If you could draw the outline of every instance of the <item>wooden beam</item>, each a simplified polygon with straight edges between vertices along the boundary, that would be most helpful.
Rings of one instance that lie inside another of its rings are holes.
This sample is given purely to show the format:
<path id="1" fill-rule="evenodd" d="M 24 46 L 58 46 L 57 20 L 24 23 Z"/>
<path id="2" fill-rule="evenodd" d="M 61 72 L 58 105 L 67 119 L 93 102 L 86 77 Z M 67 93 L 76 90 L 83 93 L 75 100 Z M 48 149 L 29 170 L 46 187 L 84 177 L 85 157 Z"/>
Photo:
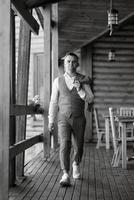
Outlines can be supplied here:
<path id="1" fill-rule="evenodd" d="M 128 24 L 133 22 L 134 20 L 134 12 L 131 13 L 127 16 L 121 20 L 119 22 L 118 26 L 117 26 L 113 28 L 113 32 L 116 31 L 117 31 L 122 27 Z M 94 42 L 100 38 L 104 36 L 107 36 L 109 33 L 109 28 L 106 28 L 105 30 L 100 33 L 96 36 L 92 38 L 87 42 L 81 45 L 79 48 L 81 48 L 85 46 Z"/>
<path id="2" fill-rule="evenodd" d="M 13 116 L 19 116 L 22 115 L 20 116 L 25 115 L 36 114 L 37 113 L 35 107 L 31 106 L 19 105 L 12 105 L 10 111 L 10 115 Z"/>
<path id="3" fill-rule="evenodd" d="M 28 8 L 33 8 L 37 7 L 44 6 L 47 4 L 58 3 L 56 2 L 64 1 L 62 0 L 25 0 L 25 3 Z"/>
<path id="4" fill-rule="evenodd" d="M 53 4 L 52 7 L 52 19 L 53 23 L 52 30 L 52 82 L 58 75 L 58 4 Z"/>
<path id="5" fill-rule="evenodd" d="M 52 29 L 51 33 L 52 31 L 52 82 L 53 82 L 56 77 L 57 77 L 59 73 L 58 66 L 58 4 L 53 4 L 52 7 L 52 18 L 53 24 Z M 55 149 L 56 149 L 58 145 L 58 132 L 57 123 L 55 123 L 55 128 L 53 132 L 53 135 L 51 137 L 53 138 L 52 142 L 55 144 L 50 145 Z M 52 83 L 50 84 L 52 85 Z"/>
<path id="6" fill-rule="evenodd" d="M 44 22 L 42 21 L 44 21 L 42 13 L 40 9 L 41 8 L 35 8 L 35 10 L 39 20 L 43 30 L 44 28 Z"/>
<path id="7" fill-rule="evenodd" d="M 12 8 L 20 17 L 21 18 L 27 23 L 31 31 L 37 35 L 38 35 L 39 29 L 39 25 L 35 19 L 30 13 L 28 9 L 26 7 L 23 1 L 21 0 L 11 0 L 12 2 Z"/>
<path id="8" fill-rule="evenodd" d="M 121 20 L 119 22 L 119 26 L 118 24 L 117 29 L 119 29 L 124 26 L 130 24 L 134 22 L 134 12 L 131 13 L 125 17 Z"/>
<path id="9" fill-rule="evenodd" d="M 14 12 L 15 11 L 11 10 L 11 64 L 10 81 L 11 81 L 10 88 L 10 106 L 11 108 L 13 103 L 14 105 L 16 102 L 16 61 L 15 63 L 16 58 L 15 37 L 15 17 Z M 15 159 L 11 159 L 9 165 L 9 186 L 14 186 L 16 177 L 16 163 Z M 10 116 L 10 145 L 14 145 L 16 141 L 16 117 L 14 116 Z"/>
<path id="10" fill-rule="evenodd" d="M 17 155 L 21 153 L 32 146 L 38 143 L 43 141 L 43 139 L 42 134 L 38 135 L 37 135 L 28 139 L 24 140 L 21 141 L 17 143 L 12 146 L 10 146 L 9 151 L 9 158 L 12 159 Z"/>
<path id="11" fill-rule="evenodd" d="M 8 200 L 8 192 L 9 166 L 9 122 L 10 102 L 10 83 L 9 79 L 10 71 L 10 1 L 8 0 L 0 0 L 0 48 L 1 46 L 0 55 L 0 182 L 1 180 L 0 187 L 0 200 Z"/>
<path id="12" fill-rule="evenodd" d="M 49 157 L 50 155 L 50 134 L 48 130 L 48 111 L 50 99 L 51 85 L 51 7 L 52 6 L 48 5 L 43 9 L 44 23 L 44 58 L 44 93 L 44 111 L 45 109 L 44 118 L 44 155 L 45 157 Z"/>
<path id="13" fill-rule="evenodd" d="M 31 36 L 31 32 L 28 26 L 25 22 L 26 21 L 21 20 L 20 25 L 19 45 L 18 56 L 18 61 L 17 80 L 17 88 L 16 93 L 17 91 L 16 100 L 16 104 L 19 105 L 27 105 L 28 89 L 29 71 L 30 52 Z M 16 122 L 16 140 L 17 142 L 22 140 L 25 139 L 26 131 L 26 116 L 18 116 Z M 23 153 L 19 155 L 18 154 L 16 163 L 17 169 L 17 176 L 21 177 L 22 176 L 24 175 L 24 155 Z"/>

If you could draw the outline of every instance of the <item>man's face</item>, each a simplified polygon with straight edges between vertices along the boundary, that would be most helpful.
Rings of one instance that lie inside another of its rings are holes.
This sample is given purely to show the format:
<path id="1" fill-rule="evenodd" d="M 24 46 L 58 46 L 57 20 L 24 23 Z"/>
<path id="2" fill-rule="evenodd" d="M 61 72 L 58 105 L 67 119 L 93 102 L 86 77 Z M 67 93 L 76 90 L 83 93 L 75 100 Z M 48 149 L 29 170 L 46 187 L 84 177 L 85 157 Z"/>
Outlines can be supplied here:
<path id="1" fill-rule="evenodd" d="M 64 66 L 65 72 L 70 73 L 68 74 L 76 72 L 76 68 L 78 67 L 78 59 L 74 56 L 69 55 L 65 57 L 64 62 Z"/>

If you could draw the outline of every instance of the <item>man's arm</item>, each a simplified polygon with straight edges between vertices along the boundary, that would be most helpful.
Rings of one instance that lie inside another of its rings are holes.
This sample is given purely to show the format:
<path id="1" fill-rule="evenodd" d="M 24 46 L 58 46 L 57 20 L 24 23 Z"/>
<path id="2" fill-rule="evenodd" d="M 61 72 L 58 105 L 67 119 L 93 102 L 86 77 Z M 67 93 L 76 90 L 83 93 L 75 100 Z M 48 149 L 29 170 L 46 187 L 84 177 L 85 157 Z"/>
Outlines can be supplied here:
<path id="1" fill-rule="evenodd" d="M 83 99 L 87 102 L 90 103 L 92 103 L 94 99 L 94 96 L 91 89 L 89 84 L 84 84 L 82 87 L 85 92 L 85 95 Z"/>
<path id="2" fill-rule="evenodd" d="M 90 87 L 91 86 L 87 84 L 83 84 L 81 88 L 78 92 L 79 96 L 85 101 L 89 103 L 92 103 L 94 98 L 94 96 Z"/>
<path id="3" fill-rule="evenodd" d="M 83 78 L 82 76 L 82 79 L 78 80 L 77 79 L 74 83 L 74 88 L 75 86 L 80 97 L 84 100 L 89 103 L 92 103 L 94 98 L 90 85 L 91 79 L 90 81 L 89 77 L 85 77 Z"/>

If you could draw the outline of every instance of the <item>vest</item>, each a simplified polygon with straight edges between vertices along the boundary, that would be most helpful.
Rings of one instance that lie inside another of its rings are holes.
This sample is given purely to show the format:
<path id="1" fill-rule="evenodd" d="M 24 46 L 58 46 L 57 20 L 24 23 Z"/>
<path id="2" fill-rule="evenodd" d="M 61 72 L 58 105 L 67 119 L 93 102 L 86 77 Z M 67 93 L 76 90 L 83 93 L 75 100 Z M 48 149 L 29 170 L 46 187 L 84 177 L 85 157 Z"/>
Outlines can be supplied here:
<path id="1" fill-rule="evenodd" d="M 81 99 L 77 92 L 76 88 L 74 88 L 70 91 L 67 86 L 65 81 L 65 77 L 64 76 L 60 76 L 62 77 L 59 77 L 59 114 L 65 115 L 65 116 L 69 118 L 70 117 L 73 115 L 74 117 L 78 117 L 84 115 L 84 111 L 85 101 Z"/>

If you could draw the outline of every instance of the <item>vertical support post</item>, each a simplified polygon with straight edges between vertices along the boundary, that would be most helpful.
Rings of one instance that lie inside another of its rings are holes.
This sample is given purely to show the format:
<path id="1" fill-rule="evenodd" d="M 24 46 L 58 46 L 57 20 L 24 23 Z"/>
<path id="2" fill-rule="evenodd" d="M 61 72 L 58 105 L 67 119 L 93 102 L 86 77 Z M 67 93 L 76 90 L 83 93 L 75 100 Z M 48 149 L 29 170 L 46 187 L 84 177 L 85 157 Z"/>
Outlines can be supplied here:
<path id="1" fill-rule="evenodd" d="M 31 32 L 28 26 L 25 22 L 21 20 L 20 25 L 19 45 L 18 60 L 17 80 L 17 92 L 16 103 L 19 104 L 23 105 L 27 105 L 28 89 L 29 71 L 29 66 L 30 52 L 31 36 Z M 26 116 L 18 116 L 16 122 L 16 138 L 17 142 L 21 141 L 21 140 L 25 139 L 26 129 Z M 17 156 L 16 162 L 17 170 L 16 175 L 20 182 L 24 177 L 24 152 Z"/>
<path id="2" fill-rule="evenodd" d="M 52 5 L 52 83 L 54 80 L 58 75 L 59 74 L 58 69 L 58 3 Z M 52 137 L 54 138 L 53 142 L 55 143 L 53 145 L 54 149 L 57 147 L 58 143 L 58 132 L 57 123 L 55 123 L 55 129 L 54 129 Z"/>
<path id="3" fill-rule="evenodd" d="M 81 48 L 81 65 L 80 65 L 82 73 L 88 75 L 92 80 L 92 49 L 91 45 L 88 45 Z M 86 124 L 85 135 L 85 139 L 87 142 L 91 140 L 92 140 L 92 112 L 89 112 L 88 110 L 88 106 L 86 102 L 85 110 L 85 114 L 87 122 Z"/>
<path id="4" fill-rule="evenodd" d="M 120 124 L 122 131 L 122 168 L 125 169 L 127 168 L 127 152 L 126 137 L 126 122 L 120 122 L 121 126 Z"/>
<path id="5" fill-rule="evenodd" d="M 46 157 L 46 158 L 50 156 L 50 134 L 48 130 L 48 111 L 50 99 L 51 85 L 51 7 L 52 6 L 48 5 L 44 8 L 43 8 L 44 26 L 44 111 L 45 109 L 44 116 L 44 157 Z"/>
<path id="6" fill-rule="evenodd" d="M 11 10 L 11 55 L 11 63 L 10 80 L 10 84 L 11 82 L 10 89 L 10 103 L 11 105 L 16 103 L 16 74 L 15 57 L 15 39 L 15 17 L 14 12 L 15 11 Z M 10 116 L 10 145 L 14 145 L 15 144 L 16 134 L 16 117 L 14 116 Z M 15 184 L 16 174 L 15 158 L 14 157 L 11 161 L 10 159 L 9 172 L 9 185 L 12 186 Z"/>
<path id="7" fill-rule="evenodd" d="M 10 110 L 10 77 L 9 79 L 10 71 L 10 1 L 8 0 L 2 1 L 4 0 L 0 0 L 0 47 L 2 47 L 2 49 L 0 52 L 0 103 L 0 153 L 0 181 L 1 179 L 0 188 L 0 200 L 8 200 L 8 190 L 9 164 L 9 124 L 10 116 L 9 118 Z"/>
<path id="8" fill-rule="evenodd" d="M 52 4 L 52 81 L 57 77 L 59 72 L 58 71 L 58 3 L 54 4 Z"/>
<path id="9" fill-rule="evenodd" d="M 109 151 L 110 145 L 110 121 L 109 117 L 106 117 L 105 120 L 105 135 L 106 147 L 106 151 L 108 149 Z"/>

